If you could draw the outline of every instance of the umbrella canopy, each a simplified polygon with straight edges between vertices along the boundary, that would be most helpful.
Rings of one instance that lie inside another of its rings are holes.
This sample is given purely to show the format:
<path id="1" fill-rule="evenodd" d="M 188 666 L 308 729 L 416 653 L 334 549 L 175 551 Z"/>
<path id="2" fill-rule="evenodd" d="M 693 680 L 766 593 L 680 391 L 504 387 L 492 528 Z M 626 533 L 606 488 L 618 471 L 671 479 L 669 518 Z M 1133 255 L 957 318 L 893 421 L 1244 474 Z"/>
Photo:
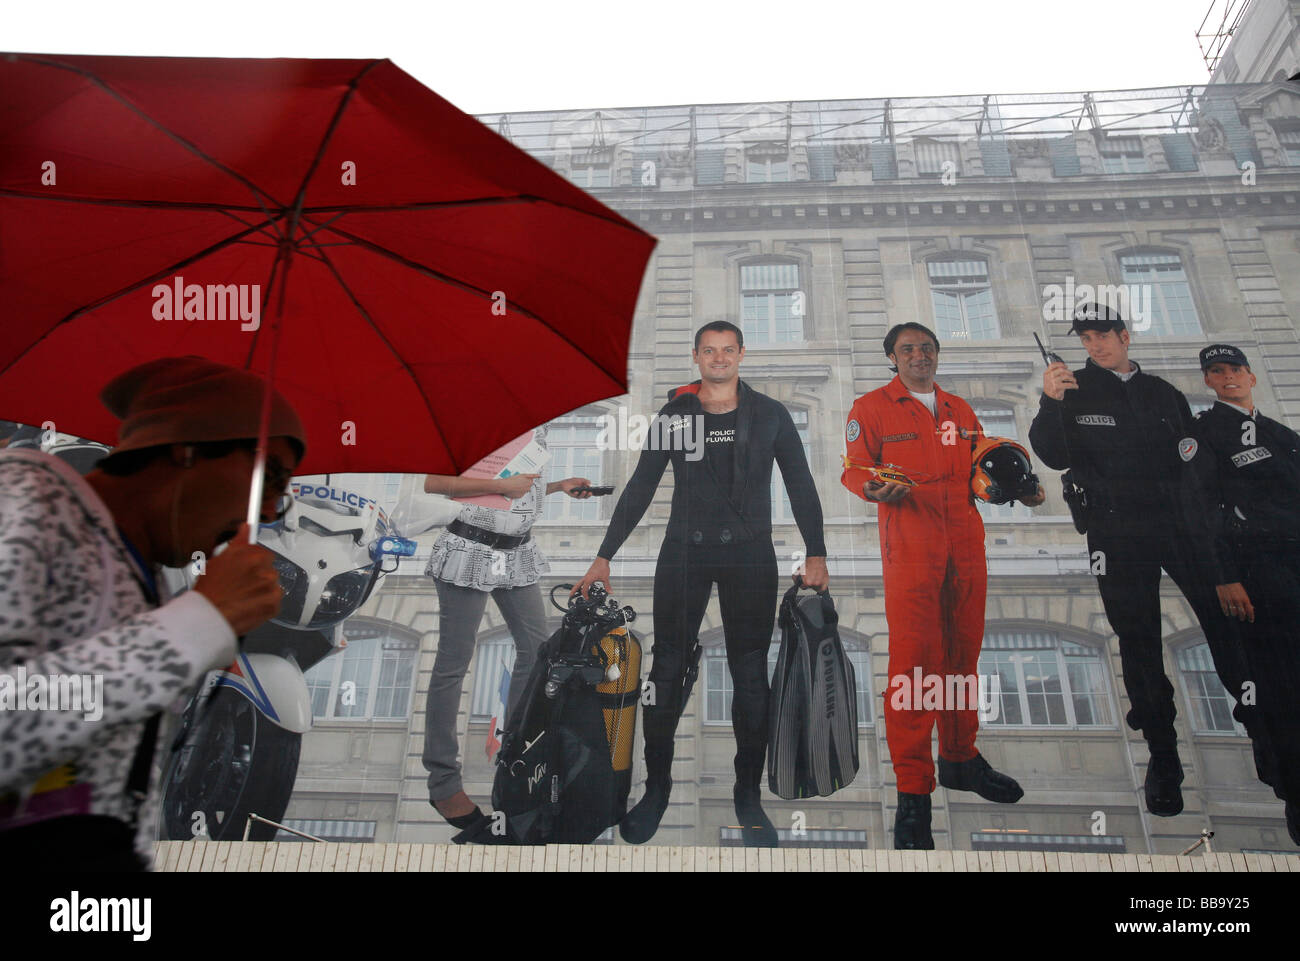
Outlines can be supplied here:
<path id="1" fill-rule="evenodd" d="M 298 472 L 385 471 L 456 473 L 529 428 L 591 401 L 625 393 L 631 317 L 654 239 L 429 90 L 387 60 L 264 60 L 8 55 L 0 63 L 0 416 L 112 444 L 117 425 L 97 401 L 98 390 L 113 376 L 148 359 L 193 354 L 271 375 L 305 420 L 310 448 Z"/>

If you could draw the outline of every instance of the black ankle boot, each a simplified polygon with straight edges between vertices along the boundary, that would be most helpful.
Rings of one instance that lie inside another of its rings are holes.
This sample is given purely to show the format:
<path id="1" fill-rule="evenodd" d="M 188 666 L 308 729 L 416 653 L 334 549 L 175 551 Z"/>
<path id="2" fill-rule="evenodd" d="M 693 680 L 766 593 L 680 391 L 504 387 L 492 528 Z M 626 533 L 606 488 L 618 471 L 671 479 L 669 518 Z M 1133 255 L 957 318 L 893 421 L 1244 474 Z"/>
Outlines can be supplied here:
<path id="1" fill-rule="evenodd" d="M 898 806 L 894 827 L 894 850 L 934 850 L 934 843 L 931 831 L 931 799 L 929 794 L 911 794 L 898 792 Z"/>
<path id="2" fill-rule="evenodd" d="M 763 810 L 761 804 L 761 794 L 758 788 L 737 783 L 733 789 L 733 798 L 736 814 L 742 830 L 743 843 L 747 847 L 765 847 L 774 848 L 779 846 L 779 837 L 777 831 Z"/>
<path id="3" fill-rule="evenodd" d="M 985 799 L 999 803 L 1014 803 L 1022 798 L 1024 793 L 1020 785 L 1010 777 L 995 771 L 981 755 L 977 754 L 975 758 L 961 762 L 948 761 L 940 757 L 938 761 L 938 784 L 951 790 L 972 791 Z"/>
<path id="4" fill-rule="evenodd" d="M 637 844 L 644 843 L 654 836 L 668 805 L 672 785 L 671 770 L 674 748 L 670 733 L 668 738 L 655 737 L 647 742 L 645 750 L 647 777 L 645 792 L 641 799 L 619 822 L 620 833 L 625 842 Z"/>
<path id="5" fill-rule="evenodd" d="M 1148 811 L 1153 815 L 1163 817 L 1173 817 L 1182 812 L 1184 805 L 1180 787 L 1184 777 L 1176 747 L 1162 750 L 1152 749 L 1144 784 L 1145 799 Z"/>
<path id="6" fill-rule="evenodd" d="M 1288 831 L 1293 843 L 1300 847 L 1300 805 L 1288 800 L 1285 805 L 1285 815 Z"/>
<path id="7" fill-rule="evenodd" d="M 645 843 L 653 837 L 668 806 L 671 787 L 671 780 L 666 784 L 647 783 L 646 791 L 641 799 L 623 818 L 619 823 L 620 834 L 625 841 L 635 844 Z"/>

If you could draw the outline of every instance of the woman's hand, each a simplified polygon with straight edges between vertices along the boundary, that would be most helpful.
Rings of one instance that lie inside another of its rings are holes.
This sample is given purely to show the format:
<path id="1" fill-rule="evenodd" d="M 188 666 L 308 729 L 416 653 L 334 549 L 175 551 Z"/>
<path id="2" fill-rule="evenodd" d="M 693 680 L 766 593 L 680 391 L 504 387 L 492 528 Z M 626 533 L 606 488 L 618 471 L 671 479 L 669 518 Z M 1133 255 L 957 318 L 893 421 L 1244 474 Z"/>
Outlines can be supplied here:
<path id="1" fill-rule="evenodd" d="M 572 477 L 548 484 L 546 493 L 562 492 L 575 499 L 585 499 L 592 496 L 590 491 L 575 492 L 573 488 L 582 487 L 590 487 L 591 483 L 587 478 Z"/>
<path id="2" fill-rule="evenodd" d="M 534 480 L 541 475 L 540 474 L 517 474 L 510 477 L 497 479 L 495 483 L 497 487 L 497 492 L 511 500 L 515 500 L 524 496 L 531 489 Z"/>

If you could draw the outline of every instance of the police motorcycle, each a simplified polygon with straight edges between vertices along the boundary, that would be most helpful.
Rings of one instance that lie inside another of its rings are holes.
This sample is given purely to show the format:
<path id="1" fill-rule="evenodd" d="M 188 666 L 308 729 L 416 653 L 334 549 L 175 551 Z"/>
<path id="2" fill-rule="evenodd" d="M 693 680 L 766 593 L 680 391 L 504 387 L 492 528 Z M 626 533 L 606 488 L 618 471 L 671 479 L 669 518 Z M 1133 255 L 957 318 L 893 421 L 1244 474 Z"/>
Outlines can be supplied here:
<path id="1" fill-rule="evenodd" d="M 346 647 L 341 624 L 367 601 L 380 577 L 397 569 L 397 559 L 414 555 L 417 542 L 400 536 L 386 512 L 371 500 L 328 483 L 294 480 L 287 496 L 287 510 L 278 521 L 260 526 L 258 542 L 272 552 L 284 598 L 278 615 L 243 638 L 236 661 L 223 670 L 209 672 L 183 713 L 164 762 L 161 837 L 165 839 L 242 840 L 250 813 L 276 822 L 282 819 L 295 783 L 302 736 L 312 725 L 312 698 L 303 672 Z M 256 821 L 248 828 L 250 840 L 271 840 L 277 828 Z M 183 572 L 188 587 L 201 571 L 192 565 Z"/>

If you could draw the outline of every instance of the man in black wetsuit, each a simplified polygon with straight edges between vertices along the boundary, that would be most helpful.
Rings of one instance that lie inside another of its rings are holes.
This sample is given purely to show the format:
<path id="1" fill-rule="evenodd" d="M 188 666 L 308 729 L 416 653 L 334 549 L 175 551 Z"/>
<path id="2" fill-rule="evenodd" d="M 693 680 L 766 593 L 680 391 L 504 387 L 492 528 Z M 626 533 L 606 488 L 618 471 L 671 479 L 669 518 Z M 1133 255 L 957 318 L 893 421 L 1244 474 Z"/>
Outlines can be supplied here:
<path id="1" fill-rule="evenodd" d="M 744 356 L 743 335 L 735 325 L 719 320 L 697 331 L 693 356 L 702 380 L 673 391 L 658 417 L 669 424 L 672 418 L 697 418 L 693 435 L 705 448 L 702 458 L 679 443 L 648 443 L 616 507 L 596 560 L 575 590 L 584 592 L 597 581 L 610 585 L 610 561 L 643 516 L 670 460 L 675 474 L 671 515 L 656 567 L 653 611 L 655 638 L 650 679 L 654 696 L 644 713 L 646 794 L 619 825 L 624 840 L 641 844 L 654 834 L 668 805 L 675 730 L 698 665 L 697 635 L 713 586 L 717 582 L 728 664 L 734 688 L 732 715 L 736 742 L 734 802 L 747 846 L 776 846 L 778 835 L 759 804 L 768 737 L 768 658 L 778 598 L 778 571 L 771 535 L 770 479 L 774 460 L 780 469 L 806 549 L 803 582 L 818 591 L 828 586 L 820 503 L 797 430 L 786 407 L 739 380 L 739 366 Z M 672 436 L 666 431 L 651 431 L 651 438 Z"/>

